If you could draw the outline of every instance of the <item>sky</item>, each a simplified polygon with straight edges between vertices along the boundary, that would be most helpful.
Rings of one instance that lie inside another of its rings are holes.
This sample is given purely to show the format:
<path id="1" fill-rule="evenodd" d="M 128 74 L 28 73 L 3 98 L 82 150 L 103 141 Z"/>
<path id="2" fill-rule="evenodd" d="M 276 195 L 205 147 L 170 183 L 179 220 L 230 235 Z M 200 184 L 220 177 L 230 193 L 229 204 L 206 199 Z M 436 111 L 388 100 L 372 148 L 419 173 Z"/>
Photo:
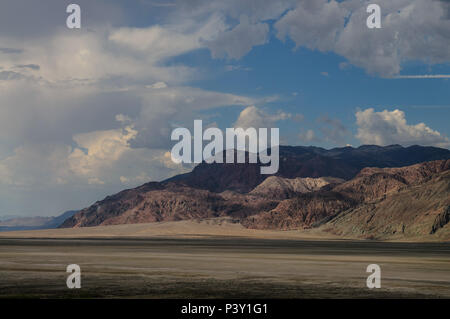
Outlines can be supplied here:
<path id="1" fill-rule="evenodd" d="M 383 145 L 398 144 L 407 146 L 416 144 L 450 148 L 450 2 L 435 0 L 379 0 L 370 2 L 359 0 L 226 0 L 131 0 L 125 1 L 86 0 L 60 1 L 0 0 L 0 216 L 50 216 L 74 209 L 81 209 L 110 194 L 151 181 L 158 181 L 190 170 L 192 166 L 172 163 L 170 133 L 176 127 L 192 128 L 195 119 L 202 119 L 205 127 L 280 127 L 280 144 L 318 146 L 328 148 L 369 144 Z M 72 2 L 81 7 L 81 29 L 68 29 L 66 8 Z M 381 28 L 369 29 L 366 24 L 368 3 L 377 3 L 381 9 Z"/>

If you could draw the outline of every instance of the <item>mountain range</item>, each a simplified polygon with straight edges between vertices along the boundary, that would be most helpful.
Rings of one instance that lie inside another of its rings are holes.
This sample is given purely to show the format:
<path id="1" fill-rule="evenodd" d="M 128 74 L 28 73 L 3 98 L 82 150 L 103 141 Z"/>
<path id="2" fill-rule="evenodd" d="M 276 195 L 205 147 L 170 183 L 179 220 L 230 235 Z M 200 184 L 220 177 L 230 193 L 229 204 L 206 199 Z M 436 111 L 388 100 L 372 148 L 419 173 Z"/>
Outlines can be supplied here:
<path id="1" fill-rule="evenodd" d="M 39 216 L 33 217 L 16 217 L 6 218 L 0 222 L 0 231 L 10 231 L 27 230 L 50 229 L 57 228 L 68 218 L 69 218 L 79 211 L 73 210 L 67 211 L 60 215 L 52 217 L 43 217 Z"/>
<path id="2" fill-rule="evenodd" d="M 279 169 L 276 176 L 287 178 L 306 177 L 335 177 L 347 180 L 353 178 L 362 169 L 366 167 L 399 167 L 411 165 L 423 162 L 450 158 L 450 151 L 446 149 L 418 146 L 403 147 L 399 145 L 392 145 L 383 147 L 372 145 L 364 145 L 357 148 L 349 147 L 326 149 L 312 146 L 308 147 L 298 146 L 279 146 Z M 215 163 L 211 164 L 201 163 L 194 168 L 192 172 L 173 177 L 164 182 L 176 181 L 195 188 L 205 189 L 215 192 L 230 190 L 241 192 L 249 192 L 269 176 L 260 174 L 260 164 L 221 164 Z"/>
<path id="3" fill-rule="evenodd" d="M 431 147 L 412 146 L 405 148 L 396 144 L 384 147 L 369 145 L 356 148 L 348 147 L 328 150 L 315 147 L 302 147 L 280 146 L 280 168 L 276 176 L 260 175 L 259 164 L 199 164 L 190 173 L 179 175 L 161 182 L 150 182 L 136 188 L 123 191 L 99 201 L 68 218 L 60 227 L 86 227 L 93 226 L 228 217 L 248 228 L 285 230 L 315 228 L 331 233 L 348 237 L 384 239 L 395 238 L 417 238 L 428 235 L 450 239 L 449 221 L 450 211 L 450 150 Z"/>

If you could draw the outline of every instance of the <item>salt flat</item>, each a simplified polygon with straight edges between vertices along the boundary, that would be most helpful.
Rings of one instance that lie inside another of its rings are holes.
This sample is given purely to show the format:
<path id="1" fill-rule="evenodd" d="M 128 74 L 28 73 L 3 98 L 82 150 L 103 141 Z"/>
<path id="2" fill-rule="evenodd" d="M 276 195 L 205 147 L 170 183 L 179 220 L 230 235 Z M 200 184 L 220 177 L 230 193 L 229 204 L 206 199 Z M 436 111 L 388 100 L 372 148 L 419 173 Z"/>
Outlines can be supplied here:
<path id="1" fill-rule="evenodd" d="M 450 298 L 450 248 L 448 244 L 432 243 L 397 243 L 362 241 L 271 239 L 207 236 L 200 238 L 104 238 L 52 239 L 0 238 L 0 297 L 79 298 L 129 297 L 146 298 L 419 298 Z M 82 289 L 70 290 L 66 287 L 66 266 L 70 264 L 77 264 L 82 268 Z M 366 266 L 373 263 L 379 264 L 382 270 L 381 289 L 371 289 L 366 288 Z"/>

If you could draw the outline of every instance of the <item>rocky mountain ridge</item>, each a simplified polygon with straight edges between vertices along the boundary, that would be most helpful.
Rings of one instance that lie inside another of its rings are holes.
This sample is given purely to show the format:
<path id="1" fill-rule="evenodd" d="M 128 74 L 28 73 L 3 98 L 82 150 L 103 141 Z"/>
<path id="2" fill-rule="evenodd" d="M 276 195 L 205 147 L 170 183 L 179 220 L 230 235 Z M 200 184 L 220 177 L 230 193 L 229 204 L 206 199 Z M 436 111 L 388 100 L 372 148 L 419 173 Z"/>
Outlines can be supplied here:
<path id="1" fill-rule="evenodd" d="M 289 230 L 318 227 L 337 234 L 367 238 L 383 238 L 387 236 L 402 234 L 412 236 L 432 232 L 442 234 L 448 227 L 447 201 L 450 196 L 449 188 L 444 187 L 450 167 L 450 151 L 426 147 L 423 152 L 429 152 L 428 157 L 441 156 L 445 159 L 398 167 L 364 167 L 347 180 L 337 177 L 304 177 L 295 175 L 315 175 L 329 170 L 322 167 L 323 162 L 313 162 L 316 157 L 334 162 L 346 157 L 348 152 L 355 153 L 364 162 L 366 156 L 374 161 L 392 164 L 399 161 L 398 154 L 408 154 L 408 148 L 394 147 L 381 148 L 382 160 L 370 158 L 375 150 L 379 153 L 380 147 L 347 148 L 330 150 L 326 156 L 317 148 L 285 148 L 280 160 L 286 157 L 292 160 L 298 156 L 307 162 L 287 163 L 279 175 L 260 177 L 258 164 L 200 164 L 192 172 L 161 182 L 154 182 L 110 196 L 81 211 L 65 221 L 61 227 L 81 227 L 210 218 L 219 217 L 230 217 L 248 228 Z M 391 207 L 406 205 L 394 201 L 407 198 L 413 189 L 422 189 L 426 193 L 439 184 L 439 196 L 423 198 L 423 203 L 408 208 L 412 217 L 416 216 L 411 223 L 406 220 L 406 215 L 391 209 L 390 213 L 396 217 L 388 218 L 376 209 L 390 202 Z M 390 220 L 396 220 L 396 232 L 390 233 L 384 223 Z M 370 210 L 378 213 L 366 221 L 362 216 Z M 369 224 L 373 221 L 379 223 L 373 228 L 365 228 L 360 223 Z M 403 233 L 398 231 L 398 214 L 404 226 Z M 315 169 L 301 174 L 302 169 L 314 164 Z M 330 176 L 339 175 L 346 166 L 342 166 Z M 422 229 L 416 232 L 408 232 L 413 229 Z M 415 158 L 424 158 L 423 153 Z M 415 224 L 425 221 L 422 226 Z M 405 162 L 413 161 L 410 157 Z M 295 153 L 291 158 L 289 153 Z"/>

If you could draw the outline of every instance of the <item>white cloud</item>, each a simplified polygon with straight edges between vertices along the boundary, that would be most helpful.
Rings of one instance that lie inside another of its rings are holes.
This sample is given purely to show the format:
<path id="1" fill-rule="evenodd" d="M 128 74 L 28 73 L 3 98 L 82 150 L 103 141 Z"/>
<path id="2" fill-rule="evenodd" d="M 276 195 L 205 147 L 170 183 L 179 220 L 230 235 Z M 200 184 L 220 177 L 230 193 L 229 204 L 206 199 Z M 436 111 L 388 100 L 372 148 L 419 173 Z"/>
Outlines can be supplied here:
<path id="1" fill-rule="evenodd" d="M 317 140 L 316 136 L 313 130 L 309 129 L 305 132 L 303 132 L 299 134 L 299 139 L 304 142 L 312 142 Z"/>
<path id="2" fill-rule="evenodd" d="M 316 0 L 314 1 L 305 1 L 299 2 L 296 8 L 286 13 L 275 25 L 276 30 L 278 31 L 277 36 L 279 39 L 283 40 L 288 36 L 292 38 L 296 43 L 297 47 L 304 46 L 311 49 L 317 49 L 321 51 L 325 51 L 332 50 L 340 28 L 342 27 L 345 16 L 348 14 L 348 11 L 335 1 Z"/>
<path id="3" fill-rule="evenodd" d="M 138 132 L 129 126 L 124 129 L 109 130 L 103 131 L 96 131 L 87 133 L 77 134 L 73 138 L 77 145 L 73 152 L 69 156 L 69 163 L 72 171 L 80 175 L 91 176 L 101 169 L 103 169 L 116 161 L 126 152 L 130 149 L 129 141 L 135 137 Z"/>
<path id="4" fill-rule="evenodd" d="M 442 147 L 450 147 L 450 140 L 436 131 L 421 123 L 411 125 L 407 123 L 404 112 L 397 109 L 393 111 L 385 110 L 381 112 L 375 112 L 373 107 L 365 110 L 356 112 L 356 122 L 358 126 L 358 131 L 356 137 L 364 144 L 388 145 L 392 144 L 411 145 L 417 144 L 422 145 Z"/>
<path id="5" fill-rule="evenodd" d="M 249 106 L 244 109 L 240 114 L 237 120 L 234 125 L 235 128 L 241 128 L 246 129 L 251 127 L 256 128 L 271 128 L 275 126 L 278 121 L 286 120 L 292 118 L 292 114 L 287 113 L 280 111 L 275 114 L 270 114 L 260 109 L 255 106 Z"/>
<path id="6" fill-rule="evenodd" d="M 189 87 L 173 87 L 171 88 L 163 88 L 156 90 L 136 91 L 135 93 L 140 97 L 142 105 L 140 112 L 132 119 L 134 127 L 138 132 L 137 136 L 130 142 L 133 147 L 166 148 L 171 144 L 169 137 L 174 125 L 186 127 L 192 127 L 194 119 L 198 118 L 198 111 L 206 110 L 224 106 L 247 106 L 257 101 L 248 97 L 225 93 L 210 91 Z"/>
<path id="7" fill-rule="evenodd" d="M 279 38 L 291 37 L 298 45 L 325 51 L 333 51 L 347 58 L 349 62 L 372 72 L 389 76 L 397 74 L 403 61 L 422 60 L 432 63 L 449 60 L 448 20 L 442 20 L 442 7 L 438 1 L 420 0 L 379 1 L 384 11 L 383 28 L 376 34 L 360 27 L 367 17 L 360 2 L 351 0 L 340 3 L 332 1 L 308 0 L 301 3 L 295 0 L 248 0 L 176 2 L 166 17 L 158 17 L 158 25 L 141 28 L 127 27 L 119 6 L 99 0 L 94 2 L 82 0 L 80 4 L 89 15 L 82 29 L 75 32 L 68 30 L 63 23 L 55 25 L 65 8 L 61 1 L 51 0 L 52 5 L 45 6 L 23 0 L 9 2 L 7 7 L 22 11 L 20 15 L 12 15 L 5 10 L 0 10 L 0 131 L 0 213 L 54 214 L 69 208 L 79 208 L 107 194 L 151 180 L 158 180 L 189 169 L 171 162 L 168 152 L 170 132 L 174 125 L 189 127 L 201 111 L 226 106 L 245 106 L 234 126 L 253 127 L 271 127 L 286 119 L 301 120 L 302 116 L 283 112 L 271 113 L 251 105 L 261 105 L 277 100 L 276 95 L 259 99 L 234 94 L 209 91 L 191 87 L 191 80 L 201 78 L 204 71 L 181 63 L 167 63 L 168 59 L 197 50 L 210 48 L 213 57 L 238 59 L 247 54 L 255 46 L 265 44 L 271 35 L 268 20 L 279 21 L 275 25 Z M 435 143 L 449 143 L 430 129 Z M 346 27 L 343 21 L 350 11 L 354 11 Z M 306 138 L 315 139 L 313 131 L 306 133 Z M 248 69 L 238 65 L 227 69 Z M 119 27 L 110 27 L 111 20 Z"/>
<path id="8" fill-rule="evenodd" d="M 153 89 L 159 89 L 166 88 L 168 87 L 166 83 L 162 82 L 157 82 L 153 84 L 145 87 Z"/>
<path id="9" fill-rule="evenodd" d="M 206 44 L 211 51 L 213 58 L 220 58 L 239 59 L 248 53 L 255 46 L 265 44 L 268 40 L 269 26 L 265 23 L 251 23 L 247 16 L 243 15 L 240 19 L 240 23 L 232 29 L 221 33 L 214 39 L 206 42 Z"/>
<path id="10" fill-rule="evenodd" d="M 440 74 L 425 74 L 421 75 L 398 75 L 393 78 L 400 79 L 446 79 L 450 78 L 450 75 Z"/>
<path id="11" fill-rule="evenodd" d="M 71 151 L 69 146 L 61 144 L 25 144 L 14 149 L 13 153 L 0 160 L 0 184 L 19 189 L 34 187 L 46 187 L 49 185 L 64 184 L 69 174 L 67 158 Z"/>
<path id="12" fill-rule="evenodd" d="M 122 28 L 115 30 L 109 34 L 108 40 L 126 50 L 130 50 L 140 53 L 148 59 L 155 61 L 159 61 L 197 49 L 204 47 L 203 42 L 213 39 L 225 29 L 225 25 L 221 16 L 213 13 L 208 19 L 189 27 L 180 22 L 176 24 L 162 26 L 156 25 L 146 28 Z"/>
<path id="13" fill-rule="evenodd" d="M 310 49 L 324 51 L 332 51 L 348 59 L 351 64 L 364 68 L 368 73 L 381 75 L 387 77 L 398 75 L 404 62 L 420 60 L 429 64 L 443 63 L 450 59 L 450 43 L 449 39 L 450 21 L 446 15 L 446 8 L 443 1 L 427 0 L 400 0 L 396 1 L 380 0 L 376 3 L 382 8 L 382 29 L 370 29 L 366 27 L 366 20 L 368 16 L 366 9 L 368 1 L 364 2 L 353 0 L 338 2 L 334 0 L 307 0 L 298 3 L 296 8 L 287 12 L 275 25 L 278 38 L 283 40 L 288 36 L 295 41 L 297 47 L 306 47 Z"/>
<path id="14" fill-rule="evenodd" d="M 133 187 L 152 180 L 161 180 L 192 168 L 174 163 L 167 156 L 171 128 L 175 123 L 192 124 L 199 111 L 225 106 L 246 106 L 255 103 L 253 98 L 226 93 L 204 90 L 187 86 L 190 80 L 200 74 L 197 70 L 179 63 L 166 66 L 165 61 L 169 58 L 205 47 L 202 41 L 210 39 L 223 28 L 221 17 L 214 16 L 185 28 L 180 24 L 155 26 L 147 28 L 97 28 L 94 32 L 84 29 L 74 33 L 59 29 L 49 34 L 40 34 L 28 39 L 25 50 L 20 38 L 6 36 L 0 31 L 0 56 L 0 170 L 0 213 L 11 213 L 51 215 L 73 208 L 81 208 L 106 195 L 122 190 L 124 186 Z"/>
<path id="15" fill-rule="evenodd" d="M 84 153 L 78 148 L 72 149 L 68 145 L 58 144 L 30 144 L 16 148 L 13 154 L 0 160 L 0 196 L 1 208 L 6 212 L 33 215 L 55 215 L 69 208 L 80 209 L 89 205 L 107 195 L 120 191 L 125 187 L 134 187 L 150 181 L 159 180 L 178 174 L 187 172 L 190 168 L 172 163 L 167 163 L 160 159 L 164 157 L 166 150 L 148 149 L 143 148 L 135 149 L 125 145 L 119 135 L 115 135 L 116 139 L 112 142 L 101 133 L 97 132 L 91 136 L 85 137 L 91 147 Z M 111 157 L 105 156 L 112 153 Z"/>

